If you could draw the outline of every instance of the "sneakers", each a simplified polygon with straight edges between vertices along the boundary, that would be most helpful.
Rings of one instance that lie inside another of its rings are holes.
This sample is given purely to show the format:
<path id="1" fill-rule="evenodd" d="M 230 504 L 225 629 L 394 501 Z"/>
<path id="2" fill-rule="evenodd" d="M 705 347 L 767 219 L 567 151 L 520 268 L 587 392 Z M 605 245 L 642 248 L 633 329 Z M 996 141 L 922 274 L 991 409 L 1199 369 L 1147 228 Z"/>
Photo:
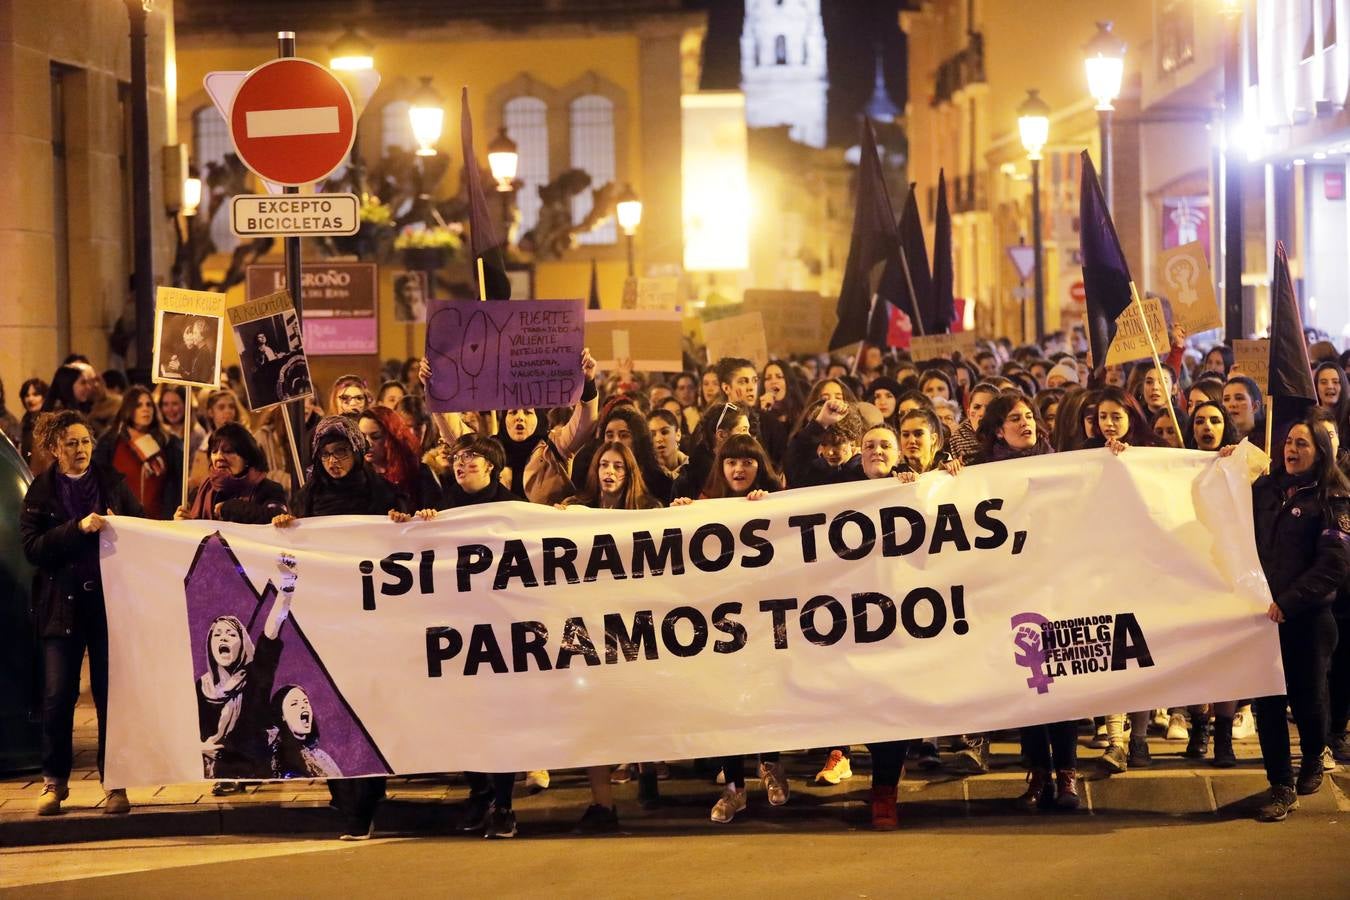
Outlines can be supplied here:
<path id="1" fill-rule="evenodd" d="M 837 785 L 842 781 L 852 777 L 850 757 L 844 755 L 840 750 L 834 748 L 830 753 L 823 767 L 815 776 L 815 784 L 822 784 Z"/>
<path id="2" fill-rule="evenodd" d="M 211 792 L 213 796 L 227 796 L 238 793 L 243 793 L 245 789 L 243 783 L 238 781 L 218 781 L 213 784 Z"/>
<path id="3" fill-rule="evenodd" d="M 1336 772 L 1338 765 L 1331 746 L 1325 746 L 1321 757 L 1322 765 L 1322 772 L 1327 773 Z"/>
<path id="4" fill-rule="evenodd" d="M 1150 767 L 1152 763 L 1150 749 L 1146 738 L 1142 735 L 1132 735 L 1129 740 L 1129 746 L 1127 760 L 1128 767 L 1136 767 L 1143 768 Z"/>
<path id="5" fill-rule="evenodd" d="M 1244 740 L 1255 736 L 1256 732 L 1254 716 L 1250 704 L 1242 706 L 1236 711 L 1233 722 L 1232 737 L 1236 740 Z"/>
<path id="6" fill-rule="evenodd" d="M 1048 809 L 1053 807 L 1055 786 L 1049 771 L 1044 769 L 1030 769 L 1026 777 L 1027 789 L 1015 802 L 1016 806 L 1023 811 L 1032 812 L 1042 809 Z"/>
<path id="7" fill-rule="evenodd" d="M 1288 813 L 1298 808 L 1299 802 L 1293 788 L 1286 785 L 1277 785 L 1270 788 L 1268 801 L 1257 812 L 1257 820 L 1263 822 L 1279 822 L 1287 818 Z"/>
<path id="8" fill-rule="evenodd" d="M 487 839 L 501 839 L 514 838 L 517 834 L 517 823 L 513 809 L 502 809 L 493 804 L 489 810 L 483 836 Z"/>
<path id="9" fill-rule="evenodd" d="M 1149 725 L 1160 732 L 1166 731 L 1169 726 L 1170 722 L 1167 710 L 1163 709 L 1154 709 L 1152 718 Z"/>
<path id="10" fill-rule="evenodd" d="M 531 794 L 540 792 L 549 788 L 550 784 L 550 773 L 546 770 L 536 770 L 526 772 L 525 782 L 528 790 Z"/>
<path id="11" fill-rule="evenodd" d="M 465 803 L 457 831 L 468 833 L 480 831 L 485 827 L 489 814 L 493 807 L 491 791 L 480 794 L 470 794 Z"/>
<path id="12" fill-rule="evenodd" d="M 1233 720 L 1221 717 L 1215 717 L 1213 724 L 1213 757 L 1212 764 L 1218 768 L 1234 768 L 1237 764 L 1237 759 L 1234 752 L 1232 740 L 1233 734 Z"/>
<path id="13" fill-rule="evenodd" d="M 638 805 L 645 810 L 652 810 L 660 807 L 659 780 L 659 773 L 655 768 L 649 767 L 640 771 L 638 781 Z"/>
<path id="14" fill-rule="evenodd" d="M 1304 796 L 1317 793 L 1320 789 L 1324 780 L 1324 776 L 1320 758 L 1312 760 L 1311 764 L 1300 766 L 1296 782 L 1296 790 L 1298 795 Z"/>
<path id="15" fill-rule="evenodd" d="M 106 792 L 104 810 L 104 814 L 117 815 L 121 815 L 128 814 L 130 810 L 130 804 L 125 789 L 114 789 Z"/>
<path id="16" fill-rule="evenodd" d="M 573 830 L 575 834 L 588 835 L 612 833 L 619 830 L 619 822 L 616 809 L 599 804 L 590 804 L 581 819 Z"/>
<path id="17" fill-rule="evenodd" d="M 729 784 L 712 809 L 710 817 L 712 821 L 723 824 L 730 823 L 738 813 L 744 811 L 746 807 L 746 792 L 742 790 L 737 790 Z"/>
<path id="18" fill-rule="evenodd" d="M 346 828 L 338 839 L 342 841 L 366 841 L 372 837 L 374 824 L 373 818 L 365 819 L 354 817 L 349 820 Z"/>
<path id="19" fill-rule="evenodd" d="M 624 784 L 630 782 L 633 776 L 633 771 L 637 766 L 634 764 L 631 763 L 627 764 L 622 764 L 616 767 L 611 774 L 610 781 L 613 784 Z"/>
<path id="20" fill-rule="evenodd" d="M 1173 713 L 1169 719 L 1166 734 L 1166 740 L 1171 741 L 1185 741 L 1189 739 L 1190 733 L 1185 715 L 1181 713 Z"/>
<path id="21" fill-rule="evenodd" d="M 1074 769 L 1057 770 L 1056 777 L 1056 789 L 1055 806 L 1062 810 L 1071 811 L 1079 808 L 1080 800 L 1076 789 L 1077 773 Z"/>
<path id="22" fill-rule="evenodd" d="M 1113 744 L 1107 748 L 1100 758 L 1102 766 L 1110 774 L 1121 774 L 1128 770 L 1128 759 L 1125 747 L 1119 744 Z"/>
<path id="23" fill-rule="evenodd" d="M 61 803 L 69 797 L 68 785 L 46 782 L 36 805 L 36 815 L 41 816 L 51 816 L 59 814 L 61 810 Z"/>
<path id="24" fill-rule="evenodd" d="M 1096 725 L 1094 737 L 1089 742 L 1088 747 L 1095 749 L 1107 749 L 1110 745 L 1106 723 L 1104 721 Z"/>
<path id="25" fill-rule="evenodd" d="M 770 805 L 776 807 L 785 805 L 788 801 L 790 792 L 787 778 L 779 762 L 760 763 L 759 774 L 764 786 Z"/>
<path id="26" fill-rule="evenodd" d="M 871 791 L 871 826 L 874 830 L 885 831 L 890 831 L 898 829 L 897 786 L 872 786 Z"/>
<path id="27" fill-rule="evenodd" d="M 1350 735 L 1342 733 L 1333 737 L 1331 745 L 1334 760 L 1345 763 L 1350 763 Z"/>
<path id="28" fill-rule="evenodd" d="M 985 774 L 989 772 L 989 742 L 987 736 L 983 735 L 969 737 L 969 746 L 963 748 L 955 753 L 953 764 L 959 771 L 969 774 Z"/>
<path id="29" fill-rule="evenodd" d="M 936 769 L 942 766 L 939 749 L 934 741 L 921 741 L 914 756 L 918 766 L 923 769 Z"/>

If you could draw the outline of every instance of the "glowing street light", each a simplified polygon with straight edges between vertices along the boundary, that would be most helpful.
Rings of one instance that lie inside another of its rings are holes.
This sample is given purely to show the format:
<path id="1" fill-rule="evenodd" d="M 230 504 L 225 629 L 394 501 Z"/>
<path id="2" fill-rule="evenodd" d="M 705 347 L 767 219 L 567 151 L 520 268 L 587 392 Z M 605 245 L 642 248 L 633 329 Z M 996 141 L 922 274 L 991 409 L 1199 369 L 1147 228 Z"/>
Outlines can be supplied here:
<path id="1" fill-rule="evenodd" d="M 1038 90 L 1029 88 L 1027 97 L 1018 108 L 1018 123 L 1020 138 L 1031 164 L 1032 200 L 1032 223 L 1035 264 L 1034 269 L 1034 307 L 1036 339 L 1038 343 L 1044 337 L 1045 327 L 1042 222 L 1041 220 L 1040 171 L 1041 152 L 1048 140 L 1050 107 L 1039 96 Z"/>
<path id="2" fill-rule="evenodd" d="M 636 231 L 640 224 L 643 210 L 642 202 L 629 184 L 626 184 L 616 203 L 616 216 L 619 226 L 626 236 L 627 240 L 627 251 L 628 273 L 629 277 L 633 277 L 635 273 L 634 258 L 634 238 Z"/>
<path id="3" fill-rule="evenodd" d="M 358 34 L 353 27 L 349 25 L 330 48 L 330 68 L 336 71 L 363 71 L 372 69 L 374 65 L 373 54 L 373 44 Z"/>
<path id="4" fill-rule="evenodd" d="M 435 147 L 441 136 L 444 119 L 443 99 L 431 85 L 432 77 L 423 75 L 420 86 L 410 101 L 409 115 L 414 138 L 418 146 L 416 156 L 435 156 L 437 152 Z"/>
<path id="5" fill-rule="evenodd" d="M 518 168 L 519 160 L 518 146 L 508 135 L 503 125 L 496 137 L 488 144 L 488 162 L 493 177 L 496 182 L 498 191 L 507 192 L 514 190 L 514 183 Z"/>

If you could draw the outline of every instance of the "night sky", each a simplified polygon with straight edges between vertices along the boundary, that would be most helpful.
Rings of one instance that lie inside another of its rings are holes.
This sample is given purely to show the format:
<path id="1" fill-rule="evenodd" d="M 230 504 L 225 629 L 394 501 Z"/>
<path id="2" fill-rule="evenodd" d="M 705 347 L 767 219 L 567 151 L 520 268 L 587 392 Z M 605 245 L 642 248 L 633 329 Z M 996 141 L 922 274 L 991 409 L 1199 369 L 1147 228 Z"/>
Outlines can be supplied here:
<path id="1" fill-rule="evenodd" d="M 822 15 L 825 32 L 830 86 L 828 94 L 828 140 L 831 145 L 846 146 L 857 143 L 859 123 L 857 117 L 873 91 L 875 58 L 878 40 L 882 43 L 887 86 L 892 101 L 903 110 L 907 96 L 905 37 L 898 28 L 898 13 L 903 0 L 821 0 Z M 745 7 L 744 0 L 706 0 L 708 24 L 701 86 L 705 89 L 736 89 L 740 83 L 739 43 Z"/>

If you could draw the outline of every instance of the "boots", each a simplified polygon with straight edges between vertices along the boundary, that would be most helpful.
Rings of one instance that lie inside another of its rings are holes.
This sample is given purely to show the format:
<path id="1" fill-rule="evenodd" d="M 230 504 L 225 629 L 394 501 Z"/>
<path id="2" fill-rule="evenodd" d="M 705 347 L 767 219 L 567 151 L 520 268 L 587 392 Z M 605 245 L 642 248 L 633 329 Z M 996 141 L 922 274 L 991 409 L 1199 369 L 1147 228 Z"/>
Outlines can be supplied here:
<path id="1" fill-rule="evenodd" d="M 644 810 L 653 810 L 659 808 L 661 802 L 658 784 L 658 772 L 654 765 L 644 765 L 639 772 L 638 783 L 638 804 Z"/>
<path id="2" fill-rule="evenodd" d="M 1080 800 L 1076 787 L 1077 773 L 1075 769 L 1062 769 L 1057 771 L 1056 780 L 1057 796 L 1055 802 L 1056 807 L 1062 810 L 1075 810 L 1079 808 Z"/>
<path id="3" fill-rule="evenodd" d="M 1210 714 L 1206 711 L 1205 713 L 1192 713 L 1188 744 L 1183 754 L 1186 758 L 1195 759 L 1203 759 L 1207 754 L 1209 746 Z"/>
<path id="4" fill-rule="evenodd" d="M 1049 769 L 1035 768 L 1028 771 L 1027 779 L 1027 791 L 1015 801 L 1019 809 L 1029 812 L 1054 807 L 1054 784 Z"/>
<path id="5" fill-rule="evenodd" d="M 897 800 L 898 790 L 896 786 L 875 786 L 871 787 L 871 824 L 873 829 L 886 831 L 895 830 L 898 826 L 898 819 Z"/>
<path id="6" fill-rule="evenodd" d="M 1237 761 L 1233 748 L 1233 728 L 1234 722 L 1232 718 L 1219 716 L 1213 719 L 1213 766 L 1220 768 L 1231 768 L 1237 766 Z"/>

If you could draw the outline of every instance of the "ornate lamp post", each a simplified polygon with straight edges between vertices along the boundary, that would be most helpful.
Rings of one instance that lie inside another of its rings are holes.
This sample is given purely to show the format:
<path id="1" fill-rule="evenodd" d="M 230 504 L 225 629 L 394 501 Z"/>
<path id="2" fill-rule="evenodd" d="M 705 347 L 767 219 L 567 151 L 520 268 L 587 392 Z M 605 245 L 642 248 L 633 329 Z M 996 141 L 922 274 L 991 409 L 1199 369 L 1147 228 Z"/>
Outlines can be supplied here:
<path id="1" fill-rule="evenodd" d="M 1097 22 L 1098 32 L 1085 48 L 1085 66 L 1089 91 L 1096 101 L 1099 122 L 1101 150 L 1099 162 L 1104 181 L 1103 188 L 1108 208 L 1113 204 L 1113 180 L 1112 161 L 1113 155 L 1111 119 L 1114 108 L 1113 103 L 1120 95 L 1124 66 L 1125 43 L 1113 34 L 1111 21 Z"/>
<path id="2" fill-rule="evenodd" d="M 640 224 L 642 215 L 642 203 L 630 184 L 626 184 L 616 203 L 616 216 L 619 226 L 626 236 L 627 250 L 627 268 L 629 278 L 634 277 L 635 273 L 634 252 L 634 238 L 636 231 Z"/>
<path id="3" fill-rule="evenodd" d="M 444 119 L 443 97 L 431 86 L 432 77 L 423 75 L 419 88 L 410 100 L 409 115 L 414 138 L 418 145 L 416 155 L 423 157 L 435 156 L 437 152 L 435 148 L 442 134 Z"/>
<path id="4" fill-rule="evenodd" d="M 1018 109 L 1018 124 L 1021 141 L 1030 159 L 1032 190 L 1032 223 L 1035 264 L 1034 273 L 1034 317 L 1036 338 L 1038 342 L 1045 336 L 1044 275 L 1043 270 L 1043 231 L 1041 209 L 1040 171 L 1041 151 L 1048 140 L 1050 107 L 1039 97 L 1038 89 L 1029 89 L 1027 97 Z"/>
<path id="5" fill-rule="evenodd" d="M 502 225 L 505 239 L 509 245 L 513 221 L 512 202 L 517 185 L 515 178 L 518 169 L 519 159 L 518 145 L 510 138 L 503 126 L 488 146 L 488 162 L 501 202 Z"/>

